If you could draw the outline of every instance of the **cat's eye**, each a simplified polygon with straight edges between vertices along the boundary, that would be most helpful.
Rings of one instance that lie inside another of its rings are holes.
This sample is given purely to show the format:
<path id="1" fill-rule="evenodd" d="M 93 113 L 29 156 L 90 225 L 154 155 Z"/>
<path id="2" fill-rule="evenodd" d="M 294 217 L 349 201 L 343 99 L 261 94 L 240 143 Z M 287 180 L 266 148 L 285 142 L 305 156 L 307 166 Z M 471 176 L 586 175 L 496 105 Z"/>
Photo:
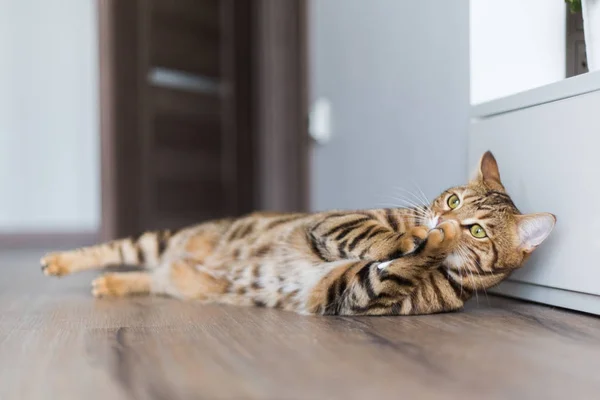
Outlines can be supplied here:
<path id="1" fill-rule="evenodd" d="M 450 196 L 447 201 L 448 206 L 452 209 L 456 209 L 460 204 L 460 200 L 458 196 L 455 194 L 451 196 Z"/>
<path id="2" fill-rule="evenodd" d="M 485 238 L 487 235 L 484 229 L 479 224 L 475 224 L 471 226 L 470 231 L 473 237 L 478 238 Z"/>

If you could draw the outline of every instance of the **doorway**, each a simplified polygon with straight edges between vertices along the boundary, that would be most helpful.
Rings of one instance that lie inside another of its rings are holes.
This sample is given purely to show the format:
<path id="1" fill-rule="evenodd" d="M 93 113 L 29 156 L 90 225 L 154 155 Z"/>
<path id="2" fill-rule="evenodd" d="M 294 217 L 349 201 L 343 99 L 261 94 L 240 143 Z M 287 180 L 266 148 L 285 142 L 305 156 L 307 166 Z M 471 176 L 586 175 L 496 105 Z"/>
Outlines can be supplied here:
<path id="1" fill-rule="evenodd" d="M 258 209 L 286 211 L 307 209 L 307 163 L 308 153 L 305 31 L 306 6 L 304 1 L 286 0 L 130 0 L 98 0 L 100 49 L 102 239 L 106 240 L 151 229 L 176 228 L 210 219 L 243 214 Z"/>

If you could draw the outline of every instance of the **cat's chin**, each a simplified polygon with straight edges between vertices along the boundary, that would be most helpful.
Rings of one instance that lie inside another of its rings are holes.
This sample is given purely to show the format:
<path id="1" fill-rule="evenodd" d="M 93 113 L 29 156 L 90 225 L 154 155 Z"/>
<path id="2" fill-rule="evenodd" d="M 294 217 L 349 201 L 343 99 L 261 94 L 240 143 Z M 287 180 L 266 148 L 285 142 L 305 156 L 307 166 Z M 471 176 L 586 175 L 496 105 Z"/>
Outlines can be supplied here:
<path id="1" fill-rule="evenodd" d="M 448 266 L 456 269 L 460 269 L 463 266 L 464 262 L 463 258 L 459 255 L 455 253 L 452 253 L 446 258 L 444 263 Z"/>

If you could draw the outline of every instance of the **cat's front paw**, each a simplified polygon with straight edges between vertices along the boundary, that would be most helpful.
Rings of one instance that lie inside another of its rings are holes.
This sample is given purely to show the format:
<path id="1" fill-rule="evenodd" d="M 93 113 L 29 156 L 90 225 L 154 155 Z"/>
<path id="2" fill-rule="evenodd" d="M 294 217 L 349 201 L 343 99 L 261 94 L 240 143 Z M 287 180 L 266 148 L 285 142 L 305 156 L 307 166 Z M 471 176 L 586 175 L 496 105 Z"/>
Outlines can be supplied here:
<path id="1" fill-rule="evenodd" d="M 429 229 L 424 226 L 415 226 L 403 235 L 401 236 L 399 248 L 401 255 L 407 255 L 415 251 L 423 242 L 427 238 L 429 233 Z"/>
<path id="2" fill-rule="evenodd" d="M 69 257 L 67 254 L 58 252 L 60 253 L 50 253 L 44 256 L 40 261 L 42 270 L 45 275 L 50 276 L 63 276 L 72 273 L 72 257 Z"/>
<path id="3" fill-rule="evenodd" d="M 439 255 L 446 254 L 455 249 L 459 242 L 461 230 L 458 221 L 452 220 L 448 220 L 443 222 L 429 232 L 425 243 L 424 244 L 421 252 L 428 255 Z"/>

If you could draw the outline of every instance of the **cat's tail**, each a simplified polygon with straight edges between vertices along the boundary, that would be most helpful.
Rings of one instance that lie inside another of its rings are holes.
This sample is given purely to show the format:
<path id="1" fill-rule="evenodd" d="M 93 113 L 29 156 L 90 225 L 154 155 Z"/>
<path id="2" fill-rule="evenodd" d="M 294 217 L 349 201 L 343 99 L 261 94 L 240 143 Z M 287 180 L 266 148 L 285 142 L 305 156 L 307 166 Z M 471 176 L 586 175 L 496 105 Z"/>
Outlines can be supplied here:
<path id="1" fill-rule="evenodd" d="M 126 265 L 152 268 L 158 265 L 171 243 L 176 233 L 169 230 L 147 232 L 141 235 L 120 239 L 97 245 L 64 252 L 56 252 L 45 255 L 41 260 L 42 269 L 45 275 L 60 276 L 91 269 L 98 269 L 114 265 Z"/>

